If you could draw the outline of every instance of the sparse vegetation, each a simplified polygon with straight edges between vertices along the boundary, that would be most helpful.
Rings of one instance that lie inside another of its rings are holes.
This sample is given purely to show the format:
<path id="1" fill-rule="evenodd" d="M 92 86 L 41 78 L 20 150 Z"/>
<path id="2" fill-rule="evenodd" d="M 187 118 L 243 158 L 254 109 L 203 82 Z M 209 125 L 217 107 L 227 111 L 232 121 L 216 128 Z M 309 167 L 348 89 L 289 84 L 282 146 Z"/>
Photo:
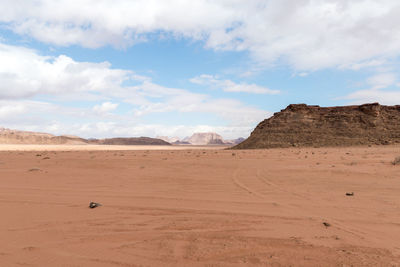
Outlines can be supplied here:
<path id="1" fill-rule="evenodd" d="M 400 165 L 400 156 L 399 156 L 395 158 L 392 162 L 393 165 Z"/>

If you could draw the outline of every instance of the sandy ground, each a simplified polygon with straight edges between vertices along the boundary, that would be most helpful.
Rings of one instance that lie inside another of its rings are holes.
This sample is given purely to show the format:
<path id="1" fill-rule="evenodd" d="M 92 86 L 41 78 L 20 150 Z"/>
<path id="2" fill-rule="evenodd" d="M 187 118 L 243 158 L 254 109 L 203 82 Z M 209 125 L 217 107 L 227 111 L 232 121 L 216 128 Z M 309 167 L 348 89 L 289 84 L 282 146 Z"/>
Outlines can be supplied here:
<path id="1" fill-rule="evenodd" d="M 227 150 L 161 150 L 115 151 L 0 151 L 0 266 L 400 266 L 400 166 L 391 165 L 391 161 L 400 154 L 400 146 L 377 147 L 286 149 L 231 151 Z M 104 206 L 93 209 L 88 209 L 89 201 L 101 202 Z M 354 192 L 354 196 L 346 196 L 346 192 Z"/>
<path id="2" fill-rule="evenodd" d="M 133 145 L 129 146 L 113 145 L 38 145 L 16 144 L 0 144 L 0 151 L 119 151 L 126 150 L 124 151 L 133 150 L 189 150 L 187 149 L 196 150 L 200 149 L 203 150 L 219 150 L 228 148 L 230 146 L 206 146 L 184 145 L 173 145 L 169 146 L 149 145 Z"/>

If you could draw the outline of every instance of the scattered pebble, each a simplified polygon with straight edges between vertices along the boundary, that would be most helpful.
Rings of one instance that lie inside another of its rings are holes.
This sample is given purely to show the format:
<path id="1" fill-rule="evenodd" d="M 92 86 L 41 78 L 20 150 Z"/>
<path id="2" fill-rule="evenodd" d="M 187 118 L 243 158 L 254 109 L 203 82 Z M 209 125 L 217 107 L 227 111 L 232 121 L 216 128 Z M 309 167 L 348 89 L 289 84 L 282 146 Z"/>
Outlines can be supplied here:
<path id="1" fill-rule="evenodd" d="M 330 223 L 326 222 L 323 222 L 323 225 L 327 228 L 331 226 Z"/>
<path id="2" fill-rule="evenodd" d="M 89 207 L 90 208 L 92 209 L 97 207 L 102 206 L 102 204 L 94 202 L 90 202 Z"/>

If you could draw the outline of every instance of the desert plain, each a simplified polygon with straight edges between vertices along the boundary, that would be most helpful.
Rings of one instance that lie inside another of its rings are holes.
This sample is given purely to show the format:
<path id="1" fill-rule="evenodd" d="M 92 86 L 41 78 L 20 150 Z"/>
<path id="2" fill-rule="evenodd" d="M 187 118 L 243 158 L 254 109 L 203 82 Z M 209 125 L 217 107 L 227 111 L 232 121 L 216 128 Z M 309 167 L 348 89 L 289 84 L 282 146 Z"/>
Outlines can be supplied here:
<path id="1" fill-rule="evenodd" d="M 88 149 L 84 146 L 67 148 L 41 147 L 3 147 L 0 152 L 0 266 L 400 266 L 400 166 L 391 163 L 400 153 L 400 146 L 387 146 L 324 148 L 299 148 L 244 150 L 227 150 L 216 147 L 207 148 L 173 147 L 150 150 L 144 146 L 135 150 L 122 147 L 118 149 Z M 99 202 L 103 206 L 93 209 L 88 209 L 90 201 Z"/>

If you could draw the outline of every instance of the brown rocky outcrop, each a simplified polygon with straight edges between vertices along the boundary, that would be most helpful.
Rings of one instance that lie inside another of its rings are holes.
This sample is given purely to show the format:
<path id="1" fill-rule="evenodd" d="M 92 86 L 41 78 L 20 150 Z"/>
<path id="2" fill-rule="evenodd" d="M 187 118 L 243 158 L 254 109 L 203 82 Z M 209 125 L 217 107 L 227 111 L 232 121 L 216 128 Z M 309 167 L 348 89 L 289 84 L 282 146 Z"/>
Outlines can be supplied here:
<path id="1" fill-rule="evenodd" d="M 344 146 L 382 144 L 391 144 L 400 143 L 400 105 L 392 106 L 386 106 L 375 103 L 362 105 L 330 107 L 309 106 L 305 104 L 293 104 L 284 109 L 258 124 L 248 139 L 233 148 L 238 149 L 275 148 L 275 147 L 310 146 L 318 147 L 325 146 Z"/>

